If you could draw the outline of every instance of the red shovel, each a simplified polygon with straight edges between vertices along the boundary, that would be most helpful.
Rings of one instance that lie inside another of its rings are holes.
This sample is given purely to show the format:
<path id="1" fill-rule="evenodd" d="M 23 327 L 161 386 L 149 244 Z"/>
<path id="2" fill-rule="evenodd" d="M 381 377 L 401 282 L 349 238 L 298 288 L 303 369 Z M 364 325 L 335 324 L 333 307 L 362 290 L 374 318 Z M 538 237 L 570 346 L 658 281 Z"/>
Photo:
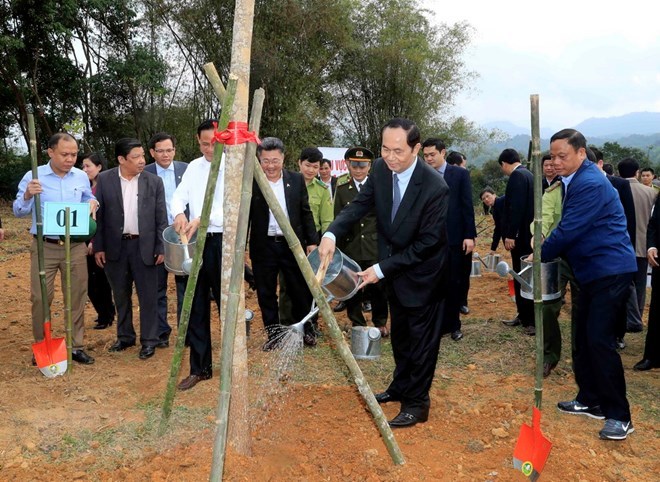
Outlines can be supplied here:
<path id="1" fill-rule="evenodd" d="M 532 481 L 536 481 L 545 465 L 551 449 L 552 444 L 541 432 L 540 425 L 541 413 L 539 409 L 535 407 L 533 409 L 532 426 L 523 423 L 513 454 L 513 467 L 519 470 Z"/>
<path id="2" fill-rule="evenodd" d="M 52 378 L 65 374 L 67 367 L 67 351 L 64 337 L 52 339 L 51 334 L 50 308 L 48 302 L 44 255 L 43 222 L 41 210 L 40 195 L 35 193 L 34 204 L 37 233 L 37 250 L 42 303 L 44 320 L 43 324 L 44 340 L 32 344 L 34 356 L 37 366 L 46 377 Z M 32 165 L 32 179 L 38 179 L 36 138 L 33 115 L 29 113 L 28 119 Z"/>

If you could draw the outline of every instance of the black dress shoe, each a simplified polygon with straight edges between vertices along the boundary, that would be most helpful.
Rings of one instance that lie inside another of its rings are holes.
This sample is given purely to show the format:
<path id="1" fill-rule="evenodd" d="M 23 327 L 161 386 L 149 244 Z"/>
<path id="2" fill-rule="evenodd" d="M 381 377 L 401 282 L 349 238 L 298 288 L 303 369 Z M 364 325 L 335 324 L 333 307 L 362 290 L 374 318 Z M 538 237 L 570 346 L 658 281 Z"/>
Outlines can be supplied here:
<path id="1" fill-rule="evenodd" d="M 346 308 L 346 304 L 344 301 L 340 301 L 333 309 L 334 312 L 340 312 L 345 310 Z"/>
<path id="2" fill-rule="evenodd" d="M 513 318 L 515 319 L 509 320 L 502 320 L 502 323 L 507 326 L 512 327 L 518 326 L 521 325 L 521 320 L 517 317 Z"/>
<path id="3" fill-rule="evenodd" d="M 93 328 L 93 329 L 98 330 L 102 330 L 112 326 L 113 322 L 112 318 L 111 320 L 102 321 L 98 320 L 97 319 L 97 323 Z"/>
<path id="4" fill-rule="evenodd" d="M 203 374 L 197 375 L 192 374 L 187 377 L 180 382 L 177 387 L 181 391 L 188 390 L 192 388 L 201 381 L 206 380 L 212 378 L 212 372 L 207 374 Z"/>
<path id="5" fill-rule="evenodd" d="M 135 342 L 131 343 L 127 342 L 124 342 L 120 340 L 118 340 L 107 350 L 110 352 L 117 352 L 125 350 L 133 346 L 135 346 Z"/>
<path id="6" fill-rule="evenodd" d="M 375 395 L 375 397 L 376 401 L 380 404 L 382 404 L 390 402 L 394 402 L 401 401 L 396 397 L 392 396 L 391 394 L 386 391 L 385 392 L 379 393 Z"/>
<path id="7" fill-rule="evenodd" d="M 169 339 L 162 339 L 164 340 L 159 340 L 154 346 L 157 348 L 165 348 L 169 347 Z"/>
<path id="8" fill-rule="evenodd" d="M 556 367 L 557 363 L 547 363 L 547 362 L 543 364 L 543 377 L 546 378 L 551 374 L 552 370 Z"/>
<path id="9" fill-rule="evenodd" d="M 428 416 L 423 417 L 419 417 L 409 413 L 401 411 L 395 418 L 388 422 L 390 427 L 394 428 L 407 427 L 412 426 L 418 423 L 422 423 L 428 420 Z"/>
<path id="10" fill-rule="evenodd" d="M 639 371 L 645 371 L 649 370 L 653 368 L 658 368 L 660 367 L 660 363 L 654 364 L 651 360 L 647 359 L 642 359 L 642 360 L 635 364 L 633 368 L 634 370 Z"/>
<path id="11" fill-rule="evenodd" d="M 372 306 L 370 302 L 369 301 L 365 301 L 362 305 L 362 311 L 367 312 L 371 312 L 372 310 Z"/>
<path id="12" fill-rule="evenodd" d="M 529 336 L 535 336 L 536 332 L 535 327 L 534 325 L 530 325 L 522 328 L 523 333 Z"/>
<path id="13" fill-rule="evenodd" d="M 147 359 L 151 357 L 155 354 L 155 347 L 151 345 L 143 345 L 139 353 L 139 359 Z"/>
<path id="14" fill-rule="evenodd" d="M 461 330 L 460 329 L 451 333 L 451 337 L 453 341 L 457 341 L 461 340 L 464 336 Z"/>
<path id="15" fill-rule="evenodd" d="M 95 359 L 87 354 L 84 350 L 75 350 L 73 351 L 72 352 L 72 360 L 82 364 L 90 365 L 94 363 Z"/>
<path id="16" fill-rule="evenodd" d="M 317 345 L 317 343 L 316 336 L 310 333 L 308 333 L 303 336 L 303 342 L 305 346 L 313 347 Z"/>
<path id="17" fill-rule="evenodd" d="M 470 313 L 470 311 L 468 307 L 464 305 L 465 306 L 461 306 L 460 311 L 461 314 L 466 315 Z"/>

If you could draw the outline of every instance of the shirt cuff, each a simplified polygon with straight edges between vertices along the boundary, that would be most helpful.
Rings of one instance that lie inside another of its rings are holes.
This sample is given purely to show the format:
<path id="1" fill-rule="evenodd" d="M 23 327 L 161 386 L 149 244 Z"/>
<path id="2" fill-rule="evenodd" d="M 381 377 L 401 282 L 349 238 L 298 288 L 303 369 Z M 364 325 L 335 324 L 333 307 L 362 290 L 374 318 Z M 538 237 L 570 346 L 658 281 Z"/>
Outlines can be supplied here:
<path id="1" fill-rule="evenodd" d="M 383 279 L 384 277 L 384 275 L 378 263 L 374 265 L 373 266 L 374 270 L 376 274 L 379 279 Z"/>
<path id="2" fill-rule="evenodd" d="M 656 250 L 658 249 L 655 247 L 650 247 L 649 249 L 648 247 L 647 254 L 653 249 Z"/>
<path id="3" fill-rule="evenodd" d="M 336 237 L 333 233 L 329 232 L 326 231 L 323 235 L 322 238 L 328 238 L 332 240 L 332 241 L 336 243 Z"/>

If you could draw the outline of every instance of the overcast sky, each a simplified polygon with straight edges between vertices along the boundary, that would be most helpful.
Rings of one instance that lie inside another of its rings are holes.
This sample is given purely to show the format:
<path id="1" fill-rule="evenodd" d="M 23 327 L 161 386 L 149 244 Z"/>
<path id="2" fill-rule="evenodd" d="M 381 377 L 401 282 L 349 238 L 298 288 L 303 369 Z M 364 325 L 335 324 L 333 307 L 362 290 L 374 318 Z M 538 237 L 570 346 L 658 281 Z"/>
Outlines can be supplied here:
<path id="1" fill-rule="evenodd" d="M 481 76 L 474 84 L 473 92 L 458 98 L 453 115 L 463 115 L 478 123 L 505 120 L 523 127 L 530 126 L 529 94 L 540 94 L 540 127 L 557 129 L 573 126 L 590 117 L 606 117 L 641 111 L 660 111 L 660 30 L 657 16 L 651 12 L 653 2 L 634 0 L 614 2 L 610 0 L 583 0 L 544 2 L 517 0 L 488 1 L 484 0 L 435 1 L 422 0 L 422 6 L 434 12 L 433 20 L 450 24 L 465 20 L 474 27 L 473 41 L 465 58 L 468 68 Z"/>

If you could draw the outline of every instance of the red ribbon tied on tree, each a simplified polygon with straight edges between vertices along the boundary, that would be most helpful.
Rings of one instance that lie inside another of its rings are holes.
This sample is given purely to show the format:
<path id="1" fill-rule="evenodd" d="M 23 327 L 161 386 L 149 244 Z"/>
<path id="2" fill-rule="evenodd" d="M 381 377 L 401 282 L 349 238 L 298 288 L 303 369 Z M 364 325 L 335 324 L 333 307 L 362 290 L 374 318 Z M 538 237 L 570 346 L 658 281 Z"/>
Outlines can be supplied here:
<path id="1" fill-rule="evenodd" d="M 257 144 L 261 144 L 260 140 L 254 132 L 248 131 L 248 122 L 229 121 L 227 128 L 223 131 L 218 131 L 218 126 L 217 122 L 213 122 L 214 128 L 214 135 L 212 143 L 219 142 L 225 145 L 237 145 L 252 142 Z"/>

